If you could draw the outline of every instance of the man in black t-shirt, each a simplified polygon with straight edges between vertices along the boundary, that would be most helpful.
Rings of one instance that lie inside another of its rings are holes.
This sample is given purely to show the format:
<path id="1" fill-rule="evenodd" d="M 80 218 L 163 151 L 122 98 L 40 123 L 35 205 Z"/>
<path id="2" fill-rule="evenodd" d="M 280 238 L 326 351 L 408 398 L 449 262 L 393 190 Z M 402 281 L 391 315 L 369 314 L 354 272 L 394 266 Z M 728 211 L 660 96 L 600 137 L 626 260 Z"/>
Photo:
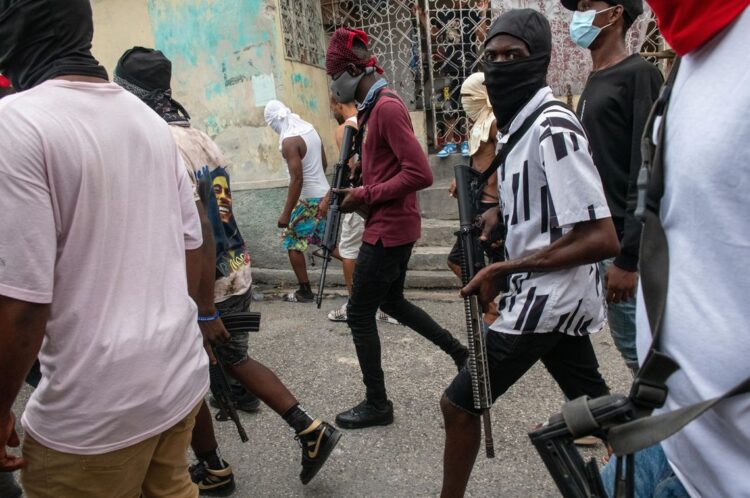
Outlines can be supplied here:
<path id="1" fill-rule="evenodd" d="M 625 40 L 626 32 L 643 10 L 642 0 L 561 0 L 564 7 L 575 12 L 571 23 L 570 32 L 574 42 L 591 51 L 593 68 L 578 104 L 577 113 L 589 138 L 595 163 L 599 171 L 609 206 L 621 245 L 620 255 L 601 263 L 601 272 L 607 292 L 609 326 L 615 343 L 629 367 L 634 371 L 638 368 L 635 340 L 635 300 L 641 225 L 634 215 L 637 192 L 636 181 L 641 162 L 640 141 L 646 120 L 664 79 L 658 69 L 637 54 L 628 55 Z"/>

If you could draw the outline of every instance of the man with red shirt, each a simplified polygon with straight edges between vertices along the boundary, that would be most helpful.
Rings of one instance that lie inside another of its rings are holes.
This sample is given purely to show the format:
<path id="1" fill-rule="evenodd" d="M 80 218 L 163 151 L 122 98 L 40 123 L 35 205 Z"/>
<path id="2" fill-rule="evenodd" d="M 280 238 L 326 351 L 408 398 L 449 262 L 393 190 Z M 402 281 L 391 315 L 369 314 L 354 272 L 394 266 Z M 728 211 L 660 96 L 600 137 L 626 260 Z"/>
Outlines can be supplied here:
<path id="1" fill-rule="evenodd" d="M 336 99 L 341 102 L 358 101 L 360 135 L 356 141 L 361 155 L 362 187 L 341 190 L 345 195 L 341 208 L 343 212 L 368 211 L 362 245 L 355 268 L 352 293 L 347 314 L 366 388 L 366 400 L 335 417 L 337 425 L 344 428 L 360 428 L 393 423 L 393 405 L 387 398 L 381 361 L 381 348 L 376 325 L 377 307 L 431 341 L 452 357 L 458 368 L 462 367 L 468 357 L 468 350 L 446 330 L 436 323 L 428 314 L 405 299 L 403 291 L 407 268 L 414 244 L 420 237 L 421 227 L 416 192 L 432 185 L 432 176 L 427 159 L 414 134 L 408 111 L 401 99 L 387 87 L 387 81 L 378 75 L 383 72 L 367 49 L 367 36 L 363 31 L 341 28 L 334 33 L 326 56 L 326 71 L 333 80 L 331 88 Z"/>

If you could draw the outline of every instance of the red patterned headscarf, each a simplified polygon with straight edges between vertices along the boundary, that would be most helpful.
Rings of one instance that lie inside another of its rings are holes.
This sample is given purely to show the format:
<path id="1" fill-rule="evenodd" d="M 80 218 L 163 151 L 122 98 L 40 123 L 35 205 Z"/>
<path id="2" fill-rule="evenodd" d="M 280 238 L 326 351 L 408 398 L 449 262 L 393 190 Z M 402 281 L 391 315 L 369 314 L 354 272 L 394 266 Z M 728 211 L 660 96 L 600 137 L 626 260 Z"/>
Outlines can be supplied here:
<path id="1" fill-rule="evenodd" d="M 346 70 L 350 63 L 359 68 L 374 67 L 379 74 L 383 74 L 383 69 L 378 65 L 374 56 L 367 59 L 360 59 L 352 50 L 354 42 L 357 39 L 367 47 L 368 41 L 368 36 L 364 31 L 356 29 L 344 28 L 339 28 L 334 33 L 331 38 L 327 51 L 326 58 L 326 71 L 329 76 L 334 76 Z"/>

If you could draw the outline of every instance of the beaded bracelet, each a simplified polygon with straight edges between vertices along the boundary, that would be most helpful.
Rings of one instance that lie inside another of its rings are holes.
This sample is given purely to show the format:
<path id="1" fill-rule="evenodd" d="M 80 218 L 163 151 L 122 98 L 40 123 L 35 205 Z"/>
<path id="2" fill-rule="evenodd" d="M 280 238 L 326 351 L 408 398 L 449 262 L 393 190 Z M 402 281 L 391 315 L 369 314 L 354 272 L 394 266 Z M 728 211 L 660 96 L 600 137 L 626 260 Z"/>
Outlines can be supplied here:
<path id="1" fill-rule="evenodd" d="M 220 314 L 219 310 L 216 310 L 214 314 L 211 316 L 198 316 L 198 321 L 200 322 L 204 322 L 213 321 L 219 318 Z"/>

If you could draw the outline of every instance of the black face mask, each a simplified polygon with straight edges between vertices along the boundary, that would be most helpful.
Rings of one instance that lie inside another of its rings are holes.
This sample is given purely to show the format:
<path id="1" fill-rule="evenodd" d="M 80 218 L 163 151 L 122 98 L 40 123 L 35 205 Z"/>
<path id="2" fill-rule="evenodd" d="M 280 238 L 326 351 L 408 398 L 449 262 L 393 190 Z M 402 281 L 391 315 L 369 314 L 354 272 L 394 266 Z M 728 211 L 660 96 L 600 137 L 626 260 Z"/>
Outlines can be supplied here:
<path id="1" fill-rule="evenodd" d="M 550 59 L 549 53 L 543 53 L 512 61 L 500 62 L 484 62 L 485 83 L 492 108 L 498 124 L 499 129 L 504 129 L 527 102 L 533 97 L 538 90 L 546 86 L 546 77 Z"/>
<path id="2" fill-rule="evenodd" d="M 16 90 L 25 90 L 53 78 L 66 75 L 87 76 L 107 79 L 107 74 L 90 52 L 93 33 L 92 11 L 89 0 L 0 0 L 0 71 L 9 78 Z"/>

